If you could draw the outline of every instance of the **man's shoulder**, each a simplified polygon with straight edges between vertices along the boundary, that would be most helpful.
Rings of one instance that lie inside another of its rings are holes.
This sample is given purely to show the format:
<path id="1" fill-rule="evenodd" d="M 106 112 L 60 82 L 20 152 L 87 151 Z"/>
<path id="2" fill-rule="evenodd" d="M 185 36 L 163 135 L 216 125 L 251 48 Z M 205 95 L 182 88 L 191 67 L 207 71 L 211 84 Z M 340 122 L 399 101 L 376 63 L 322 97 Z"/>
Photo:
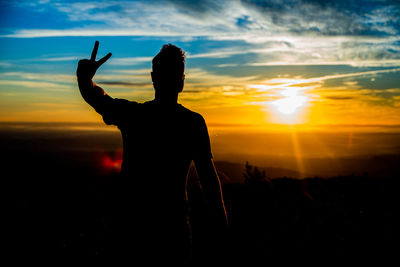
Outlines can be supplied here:
<path id="1" fill-rule="evenodd" d="M 112 99 L 114 103 L 112 103 L 116 105 L 120 105 L 124 106 L 122 105 L 136 106 L 140 104 L 140 103 L 133 101 L 125 99 L 119 98 L 114 98 Z"/>
<path id="2" fill-rule="evenodd" d="M 181 112 L 192 118 L 196 120 L 203 121 L 204 121 L 204 119 L 202 115 L 183 106 L 184 105 L 179 104 L 178 106 L 180 110 L 180 112 Z"/>

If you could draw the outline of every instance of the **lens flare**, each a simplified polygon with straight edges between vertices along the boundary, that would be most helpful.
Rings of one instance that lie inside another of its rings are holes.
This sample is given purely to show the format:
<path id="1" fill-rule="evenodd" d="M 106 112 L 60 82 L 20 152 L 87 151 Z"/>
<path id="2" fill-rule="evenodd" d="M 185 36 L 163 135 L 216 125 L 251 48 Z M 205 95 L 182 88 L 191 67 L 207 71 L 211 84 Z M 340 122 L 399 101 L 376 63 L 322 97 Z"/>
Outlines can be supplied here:
<path id="1" fill-rule="evenodd" d="M 105 154 L 102 157 L 102 166 L 105 170 L 110 171 L 114 171 L 118 172 L 121 170 L 122 162 L 122 151 L 116 151 L 113 155 Z"/>

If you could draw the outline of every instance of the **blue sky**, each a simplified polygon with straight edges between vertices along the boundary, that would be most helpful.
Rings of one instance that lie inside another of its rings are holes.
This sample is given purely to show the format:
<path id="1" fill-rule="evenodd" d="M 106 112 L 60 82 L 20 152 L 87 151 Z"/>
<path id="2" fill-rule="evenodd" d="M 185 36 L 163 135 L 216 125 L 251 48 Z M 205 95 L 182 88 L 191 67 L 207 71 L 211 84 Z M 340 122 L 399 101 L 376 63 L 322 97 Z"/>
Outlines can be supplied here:
<path id="1" fill-rule="evenodd" d="M 83 103 L 76 86 L 75 71 L 78 59 L 89 57 L 95 40 L 100 40 L 99 57 L 111 51 L 114 55 L 99 71 L 95 79 L 110 95 L 138 101 L 151 100 L 153 93 L 150 77 L 151 59 L 165 43 L 175 43 L 187 52 L 187 78 L 185 90 L 180 101 L 190 108 L 200 112 L 212 123 L 255 123 L 378 124 L 395 124 L 400 122 L 400 3 L 396 1 L 240 1 L 232 0 L 210 1 L 43 1 L 0 1 L 0 121 L 99 121 L 99 117 Z"/>

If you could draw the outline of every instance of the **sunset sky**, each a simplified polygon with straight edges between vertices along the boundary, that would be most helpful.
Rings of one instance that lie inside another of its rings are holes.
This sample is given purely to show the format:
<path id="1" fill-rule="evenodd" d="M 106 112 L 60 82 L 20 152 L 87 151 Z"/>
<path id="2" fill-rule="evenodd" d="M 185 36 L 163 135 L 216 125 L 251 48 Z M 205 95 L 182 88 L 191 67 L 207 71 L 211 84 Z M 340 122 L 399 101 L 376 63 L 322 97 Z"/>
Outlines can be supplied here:
<path id="1" fill-rule="evenodd" d="M 0 0 L 0 121 L 81 122 L 102 122 L 101 118 L 81 98 L 77 85 L 75 73 L 78 60 L 89 57 L 96 39 L 100 41 L 98 59 L 111 51 L 114 55 L 100 68 L 94 80 L 112 96 L 141 102 L 152 99 L 154 94 L 150 77 L 151 61 L 164 43 L 172 43 L 182 48 L 187 54 L 185 91 L 180 95 L 180 103 L 204 116 L 208 124 L 246 124 L 262 126 L 270 124 L 341 125 L 400 125 L 400 3 L 396 1 L 351 1 L 347 0 L 267 1 L 250 0 L 192 1 L 59 1 L 53 0 L 31 1 L 6 1 Z"/>

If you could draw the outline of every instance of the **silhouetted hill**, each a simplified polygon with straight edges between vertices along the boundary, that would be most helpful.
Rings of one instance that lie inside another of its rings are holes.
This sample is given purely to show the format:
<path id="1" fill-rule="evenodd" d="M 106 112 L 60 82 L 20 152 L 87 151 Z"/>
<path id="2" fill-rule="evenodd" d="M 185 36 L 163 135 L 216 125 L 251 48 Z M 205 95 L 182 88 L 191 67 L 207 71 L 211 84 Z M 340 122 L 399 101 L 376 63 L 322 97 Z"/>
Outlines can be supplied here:
<path id="1" fill-rule="evenodd" d="M 215 164 L 216 168 L 221 179 L 224 183 L 244 183 L 245 180 L 243 174 L 245 171 L 245 163 L 237 163 L 222 161 L 216 161 Z M 265 171 L 267 177 L 272 178 L 289 177 L 296 178 L 300 178 L 305 176 L 296 171 L 288 169 L 280 168 L 257 166 L 261 171 Z"/>
<path id="2" fill-rule="evenodd" d="M 344 138 L 343 134 L 339 135 L 339 140 L 334 139 L 335 134 L 331 133 L 326 141 L 339 155 L 328 155 L 317 157 L 306 153 L 299 159 L 293 156 L 293 153 L 282 155 L 277 144 L 284 145 L 289 137 L 285 135 L 273 134 L 242 134 L 234 134 L 235 139 L 231 136 L 218 135 L 211 139 L 217 141 L 212 147 L 215 161 L 228 162 L 235 164 L 244 165 L 246 161 L 265 170 L 267 176 L 272 178 L 283 177 L 301 178 L 306 177 L 334 177 L 339 175 L 346 176 L 354 174 L 365 174 L 376 177 L 396 177 L 400 175 L 398 165 L 400 160 L 399 147 L 400 133 L 380 133 L 360 134 L 359 138 L 363 141 L 357 146 L 353 143 L 354 151 L 346 147 L 340 150 Z M 7 157 L 8 151 L 20 151 L 19 156 L 28 153 L 47 153 L 52 154 L 54 159 L 61 157 L 65 154 L 76 155 L 71 158 L 73 164 L 85 162 L 89 159 L 80 155 L 86 152 L 91 153 L 106 154 L 113 158 L 122 151 L 122 141 L 121 134 L 114 128 L 93 124 L 33 123 L 0 123 L 0 149 L 4 150 L 3 157 Z M 220 171 L 227 174 L 233 182 L 239 182 L 242 178 L 238 174 L 239 166 L 234 166 L 227 163 L 219 163 Z M 303 138 L 307 139 L 307 146 L 303 147 L 305 153 L 311 145 L 316 151 L 319 147 L 313 143 L 313 137 L 304 134 Z M 99 163 L 92 160 L 90 167 L 95 169 L 101 167 Z M 268 154 L 259 153 L 265 147 Z M 371 151 L 365 150 L 370 147 L 375 149 Z M 218 140 L 225 141 L 220 144 Z M 219 152 L 224 149 L 224 153 Z"/>

